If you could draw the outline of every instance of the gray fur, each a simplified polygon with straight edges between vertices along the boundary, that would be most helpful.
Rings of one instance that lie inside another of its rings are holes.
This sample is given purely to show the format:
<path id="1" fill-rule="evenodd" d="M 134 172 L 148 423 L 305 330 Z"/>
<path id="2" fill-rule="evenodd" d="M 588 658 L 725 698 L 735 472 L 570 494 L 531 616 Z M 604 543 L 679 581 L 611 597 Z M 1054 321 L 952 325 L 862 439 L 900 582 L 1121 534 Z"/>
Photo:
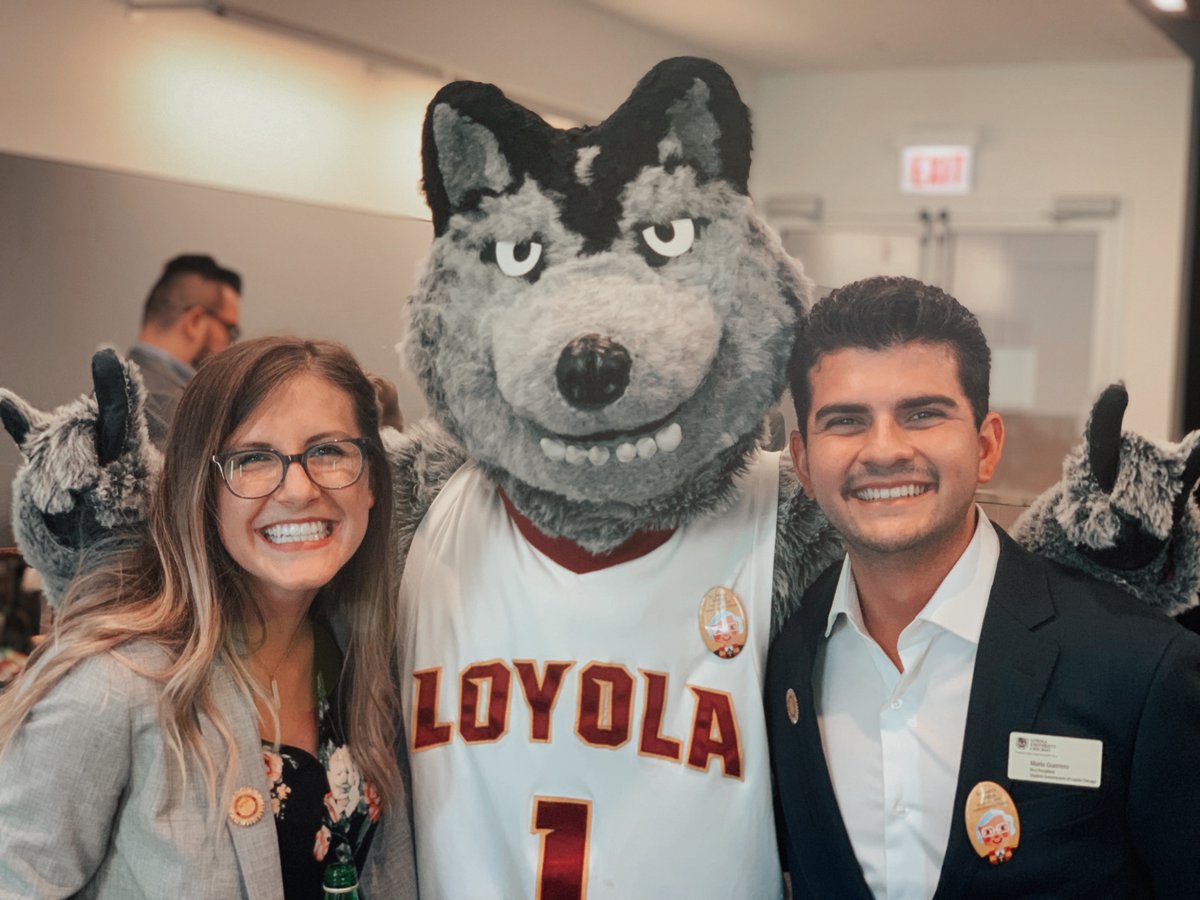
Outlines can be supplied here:
<path id="1" fill-rule="evenodd" d="M 597 145 L 578 148 L 576 155 L 575 174 L 576 178 L 581 184 L 588 185 L 592 183 L 593 176 L 592 167 L 601 150 Z"/>
<path id="2" fill-rule="evenodd" d="M 495 138 L 487 128 L 460 114 L 446 104 L 440 104 L 433 110 L 433 126 L 439 152 L 438 163 L 450 202 L 456 206 L 471 190 L 490 190 L 497 193 L 503 191 L 512 181 L 511 172 Z"/>
<path id="3" fill-rule="evenodd" d="M 31 429 L 20 449 L 26 461 L 18 471 L 13 488 L 13 522 L 16 538 L 26 560 L 42 574 L 48 603 L 57 608 L 79 564 L 81 546 L 63 544 L 48 525 L 46 515 L 78 514 L 78 518 L 108 531 L 134 526 L 145 520 L 151 489 L 161 468 L 162 457 L 149 438 L 144 411 L 145 392 L 139 370 L 133 362 L 123 361 L 131 414 L 121 456 L 103 469 L 98 464 L 95 444 L 97 405 L 94 396 L 83 396 L 47 414 L 37 412 L 11 393 L 0 388 L 0 398 L 15 404 L 31 422 Z"/>
<path id="4" fill-rule="evenodd" d="M 1200 512 L 1195 503 L 1189 503 L 1180 521 L 1173 525 L 1173 508 L 1187 460 L 1200 443 L 1200 432 L 1194 432 L 1179 443 L 1157 443 L 1130 432 L 1121 435 L 1119 468 L 1112 494 L 1105 494 L 1092 471 L 1085 445 L 1077 445 L 1064 461 L 1062 480 L 1038 498 L 1016 523 L 1013 535 L 1030 550 L 1133 592 L 1147 604 L 1171 615 L 1195 604 L 1200 590 Z M 1101 550 L 1112 547 L 1121 527 L 1120 515 L 1138 524 L 1147 532 L 1167 542 L 1159 556 L 1148 565 L 1136 570 L 1119 570 L 1101 566 L 1078 548 Z"/>
<path id="5" fill-rule="evenodd" d="M 720 134 L 720 128 L 708 105 L 710 90 L 703 81 L 697 79 L 686 95 L 669 106 L 667 112 L 670 122 L 668 136 L 659 142 L 659 162 L 663 164 L 689 156 L 700 164 L 705 174 L 711 176 L 719 175 L 721 167 L 717 144 Z"/>
<path id="6" fill-rule="evenodd" d="M 841 537 L 827 521 L 815 503 L 805 495 L 797 479 L 788 452 L 780 455 L 779 507 L 775 554 L 772 614 L 772 638 L 797 608 L 805 590 L 827 567 L 840 559 L 844 552 Z"/>
<path id="7" fill-rule="evenodd" d="M 503 488 L 516 507 L 547 535 L 566 537 L 593 553 L 604 553 L 621 544 L 636 532 L 674 529 L 690 521 L 718 514 L 729 508 L 738 496 L 733 477 L 746 469 L 748 456 L 756 448 L 756 436 L 751 434 L 718 456 L 670 492 L 637 501 L 591 502 L 587 500 L 568 502 L 560 495 L 531 486 L 502 469 L 481 462 L 484 473 Z"/>
<path id="8" fill-rule="evenodd" d="M 645 167 L 621 194 L 620 237 L 608 251 L 584 257 L 581 239 L 562 224 L 555 197 L 529 178 L 513 195 L 483 198 L 478 213 L 453 216 L 446 233 L 436 240 L 422 285 L 411 301 L 410 362 L 424 384 L 435 414 L 538 527 L 599 552 L 612 548 L 639 530 L 674 526 L 726 507 L 732 490 L 731 479 L 751 450 L 762 418 L 781 393 L 797 313 L 807 301 L 808 282 L 755 215 L 748 199 L 720 181 L 699 184 L 694 169 Z M 566 404 L 555 387 L 554 366 L 565 342 L 589 332 L 610 336 L 629 348 L 634 359 L 630 386 L 621 399 L 597 411 L 582 411 Z M 610 455 L 664 417 L 680 425 L 684 439 L 676 451 L 622 463 L 572 465 L 545 456 L 540 441 L 615 432 L 620 436 L 579 446 L 602 444 Z M 646 222 L 666 223 L 681 217 L 707 221 L 691 250 L 658 269 L 648 266 L 637 246 Z M 522 241 L 536 235 L 543 241 L 544 270 L 536 282 L 506 276 L 480 256 L 490 240 Z"/>
<path id="9" fill-rule="evenodd" d="M 423 419 L 401 433 L 392 428 L 384 428 L 380 434 L 393 469 L 394 533 L 400 560 L 405 559 L 413 535 L 434 499 L 448 480 L 467 459 L 466 450 L 433 420 Z"/>

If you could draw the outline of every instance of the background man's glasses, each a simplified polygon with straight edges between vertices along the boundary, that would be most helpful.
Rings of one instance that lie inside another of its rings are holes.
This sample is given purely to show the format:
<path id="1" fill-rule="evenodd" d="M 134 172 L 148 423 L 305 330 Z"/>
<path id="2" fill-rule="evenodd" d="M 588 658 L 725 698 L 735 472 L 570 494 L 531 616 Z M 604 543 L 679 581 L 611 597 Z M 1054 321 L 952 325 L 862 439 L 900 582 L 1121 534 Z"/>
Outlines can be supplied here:
<path id="1" fill-rule="evenodd" d="M 335 490 L 351 486 L 360 478 L 365 466 L 365 450 L 367 443 L 366 438 L 350 438 L 316 444 L 297 454 L 287 455 L 270 448 L 262 449 L 238 450 L 213 456 L 211 461 L 218 466 L 225 484 L 234 495 L 246 499 L 259 499 L 272 493 L 283 483 L 291 462 L 299 463 L 310 480 L 320 488 Z"/>
<path id="2" fill-rule="evenodd" d="M 202 305 L 197 307 L 206 315 L 216 320 L 227 332 L 231 343 L 237 341 L 240 336 L 240 327 L 235 324 L 231 324 L 222 319 L 216 312 Z"/>

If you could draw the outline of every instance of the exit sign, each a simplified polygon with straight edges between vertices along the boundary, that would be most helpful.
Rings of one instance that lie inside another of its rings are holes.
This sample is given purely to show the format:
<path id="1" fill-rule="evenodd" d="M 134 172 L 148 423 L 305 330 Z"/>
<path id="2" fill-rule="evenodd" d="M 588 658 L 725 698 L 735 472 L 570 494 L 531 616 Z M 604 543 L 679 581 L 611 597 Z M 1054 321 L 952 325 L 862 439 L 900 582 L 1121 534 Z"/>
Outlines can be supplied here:
<path id="1" fill-rule="evenodd" d="M 901 189 L 904 193 L 917 194 L 968 194 L 970 189 L 973 148 L 969 145 L 915 145 L 903 147 L 901 162 Z"/>

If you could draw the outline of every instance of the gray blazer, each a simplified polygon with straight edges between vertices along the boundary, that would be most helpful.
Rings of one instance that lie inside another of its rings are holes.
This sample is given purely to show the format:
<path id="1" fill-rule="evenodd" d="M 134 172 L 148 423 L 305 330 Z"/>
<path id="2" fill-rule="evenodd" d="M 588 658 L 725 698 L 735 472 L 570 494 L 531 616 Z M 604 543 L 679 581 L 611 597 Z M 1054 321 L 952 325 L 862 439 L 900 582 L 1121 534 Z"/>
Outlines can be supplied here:
<path id="1" fill-rule="evenodd" d="M 108 653 L 76 665 L 35 708 L 0 759 L 0 898 L 158 898 L 283 900 L 278 844 L 254 706 L 240 694 L 228 672 L 218 665 L 213 674 L 214 702 L 226 717 L 236 746 L 232 777 L 214 817 L 203 778 L 193 774 L 183 791 L 178 788 L 179 765 L 165 744 L 158 720 L 159 684 L 135 673 Z M 416 898 L 411 832 L 404 809 L 383 818 L 369 855 L 390 861 L 386 867 L 372 865 L 374 898 Z M 250 826 L 236 825 L 227 814 L 231 793 L 242 788 L 256 789 L 266 805 L 261 820 Z M 145 643 L 118 651 L 150 669 L 162 664 L 163 652 Z M 210 721 L 202 718 L 202 731 L 220 770 L 228 756 Z"/>

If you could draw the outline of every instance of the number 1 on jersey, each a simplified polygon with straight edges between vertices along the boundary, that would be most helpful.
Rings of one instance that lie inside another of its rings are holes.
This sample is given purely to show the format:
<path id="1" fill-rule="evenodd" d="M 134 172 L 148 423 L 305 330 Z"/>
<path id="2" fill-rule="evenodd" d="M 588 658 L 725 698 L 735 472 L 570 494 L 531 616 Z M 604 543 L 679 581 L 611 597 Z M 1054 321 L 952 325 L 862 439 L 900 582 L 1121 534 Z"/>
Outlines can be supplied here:
<path id="1" fill-rule="evenodd" d="M 534 796 L 531 832 L 541 836 L 537 882 L 536 900 L 585 900 L 590 830 L 591 802 L 581 799 Z"/>

